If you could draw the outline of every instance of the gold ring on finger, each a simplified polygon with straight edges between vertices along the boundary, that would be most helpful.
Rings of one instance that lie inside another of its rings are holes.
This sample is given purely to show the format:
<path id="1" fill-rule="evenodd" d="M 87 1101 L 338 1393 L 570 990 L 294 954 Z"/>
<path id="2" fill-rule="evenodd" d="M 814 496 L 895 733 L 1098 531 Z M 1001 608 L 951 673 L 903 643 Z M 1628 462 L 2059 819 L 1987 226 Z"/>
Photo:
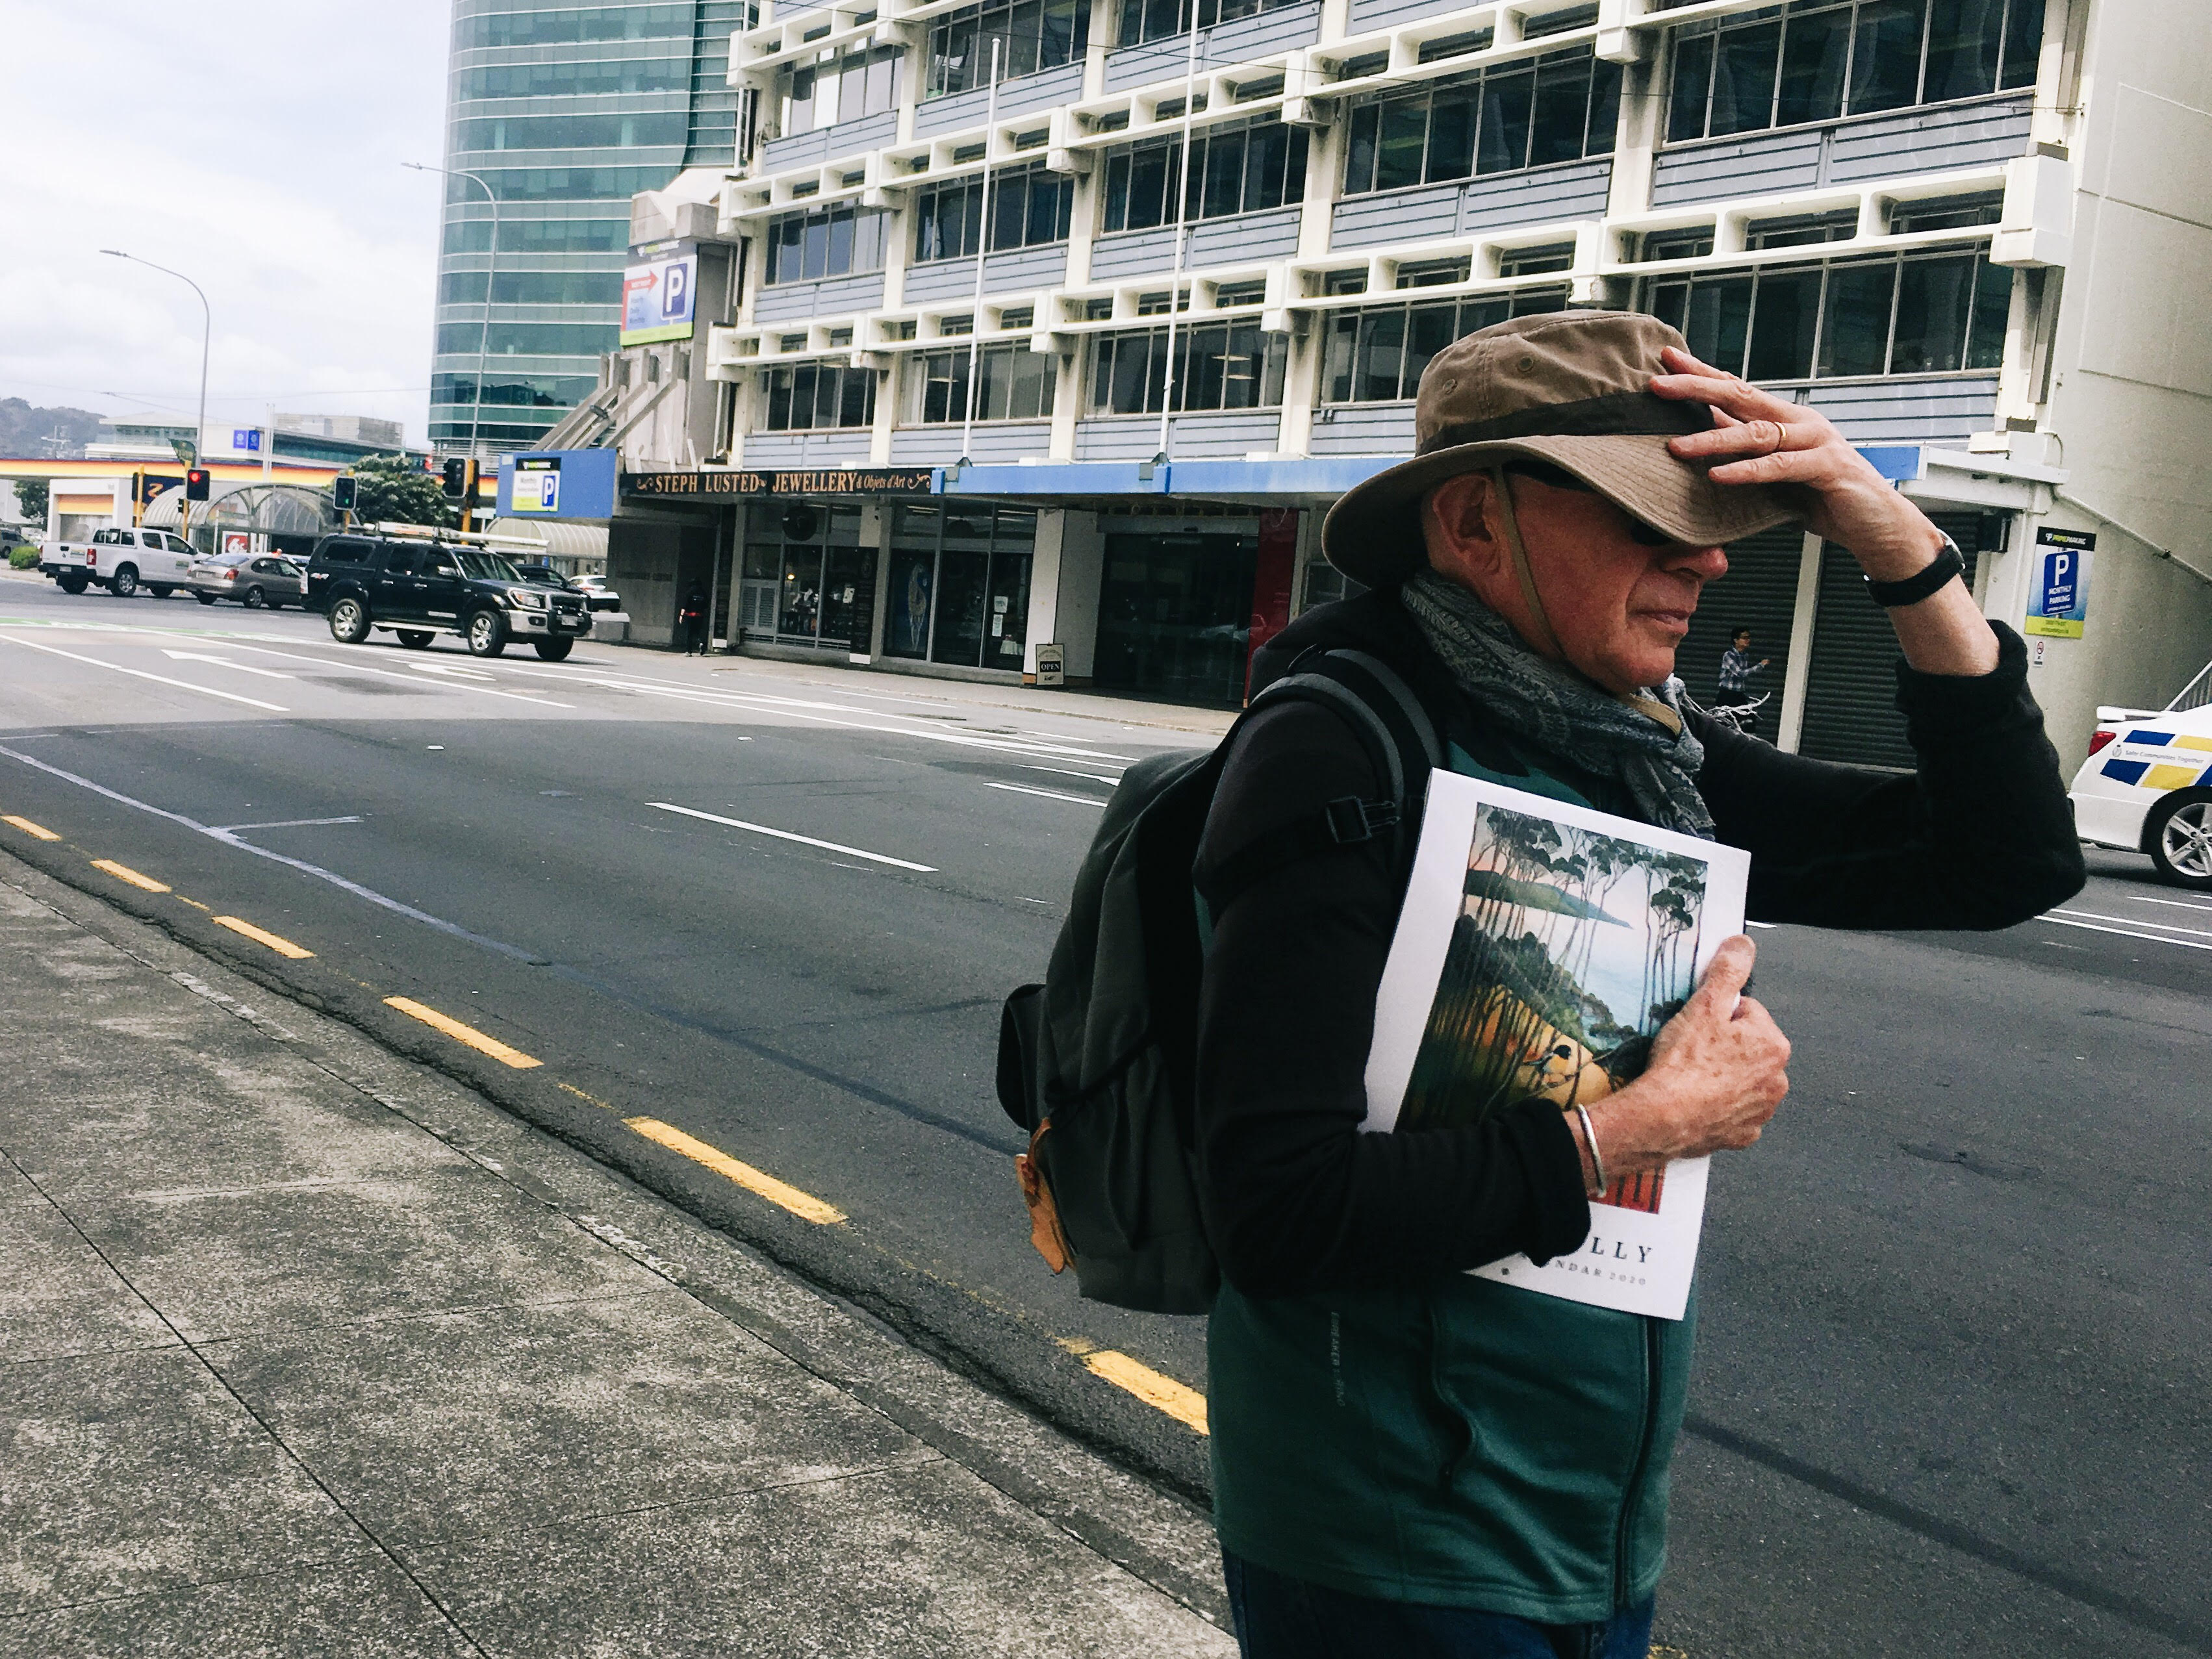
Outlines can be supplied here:
<path id="1" fill-rule="evenodd" d="M 1769 419 L 1761 422 L 1771 433 L 1771 439 L 1766 445 L 1766 453 L 1772 453 L 1779 451 L 1784 447 L 1786 441 L 1786 430 L 1780 422 Z"/>

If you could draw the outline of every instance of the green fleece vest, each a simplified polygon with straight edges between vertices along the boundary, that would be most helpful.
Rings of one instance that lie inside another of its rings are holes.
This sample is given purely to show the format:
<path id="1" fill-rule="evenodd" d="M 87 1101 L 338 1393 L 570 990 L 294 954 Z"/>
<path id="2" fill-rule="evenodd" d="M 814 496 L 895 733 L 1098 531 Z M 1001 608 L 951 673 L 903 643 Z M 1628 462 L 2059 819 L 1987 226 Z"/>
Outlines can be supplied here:
<path id="1" fill-rule="evenodd" d="M 1217 1527 L 1226 1550 L 1274 1571 L 1365 1597 L 1481 1609 L 1547 1623 L 1595 1622 L 1651 1595 L 1663 1567 L 1669 1463 L 1685 1412 L 1696 1297 L 1683 1321 L 1662 1320 L 1573 1303 L 1453 1273 L 1416 1288 L 1254 1300 L 1224 1285 L 1210 1321 L 1208 1407 Z M 1451 769 L 1585 805 L 1582 793 L 1543 775 L 1499 775 L 1452 746 Z"/>

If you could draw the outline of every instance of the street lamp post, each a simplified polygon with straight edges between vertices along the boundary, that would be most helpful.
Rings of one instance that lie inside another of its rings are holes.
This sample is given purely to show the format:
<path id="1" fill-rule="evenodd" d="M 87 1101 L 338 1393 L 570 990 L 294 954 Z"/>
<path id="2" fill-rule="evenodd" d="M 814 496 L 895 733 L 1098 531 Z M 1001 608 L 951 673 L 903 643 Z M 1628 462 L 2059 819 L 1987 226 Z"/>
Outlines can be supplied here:
<path id="1" fill-rule="evenodd" d="M 482 395 L 488 351 L 488 333 L 499 235 L 499 208 L 496 196 L 484 179 L 472 172 L 411 162 L 400 164 L 411 170 L 434 172 L 450 177 L 464 177 L 484 190 L 491 209 L 491 226 L 483 313 L 481 325 L 475 392 L 472 400 L 469 455 L 478 459 L 478 436 Z"/>
<path id="2" fill-rule="evenodd" d="M 200 459 L 198 447 L 204 438 L 209 362 L 211 337 L 211 309 L 201 286 L 184 274 L 118 250 L 100 250 L 104 256 L 118 258 L 144 265 L 185 282 L 193 290 L 202 304 L 204 315 L 203 353 L 197 421 L 193 435 L 193 465 Z M 180 499 L 179 533 L 189 538 L 189 501 Z"/>

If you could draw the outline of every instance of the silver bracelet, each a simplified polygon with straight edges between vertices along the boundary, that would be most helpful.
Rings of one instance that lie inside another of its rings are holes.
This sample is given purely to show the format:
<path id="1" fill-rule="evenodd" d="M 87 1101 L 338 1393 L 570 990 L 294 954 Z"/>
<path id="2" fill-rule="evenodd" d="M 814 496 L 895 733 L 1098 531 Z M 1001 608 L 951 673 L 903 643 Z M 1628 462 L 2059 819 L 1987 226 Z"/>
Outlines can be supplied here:
<path id="1" fill-rule="evenodd" d="M 1573 1107 L 1581 1123 L 1595 1177 L 1595 1192 L 1602 1194 L 1609 1185 L 1607 1182 L 1592 1121 L 1585 1107 L 1578 1103 Z"/>

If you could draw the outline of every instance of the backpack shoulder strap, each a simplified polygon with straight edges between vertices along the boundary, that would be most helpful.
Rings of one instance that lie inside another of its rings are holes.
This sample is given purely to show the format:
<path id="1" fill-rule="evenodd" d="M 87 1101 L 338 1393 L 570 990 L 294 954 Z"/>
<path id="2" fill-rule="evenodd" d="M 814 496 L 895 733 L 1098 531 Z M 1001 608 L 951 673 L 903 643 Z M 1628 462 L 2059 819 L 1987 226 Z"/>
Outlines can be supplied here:
<path id="1" fill-rule="evenodd" d="M 1255 881 L 1289 865 L 1389 834 L 1394 866 L 1408 864 L 1430 771 L 1443 763 L 1435 724 L 1404 679 L 1382 660 L 1361 651 L 1315 649 L 1293 662 L 1291 672 L 1262 690 L 1237 723 L 1262 708 L 1289 701 L 1316 702 L 1337 713 L 1358 737 L 1387 793 L 1378 799 L 1342 797 L 1314 813 L 1266 833 L 1218 866 L 1200 886 L 1200 896 L 1215 916 Z"/>

